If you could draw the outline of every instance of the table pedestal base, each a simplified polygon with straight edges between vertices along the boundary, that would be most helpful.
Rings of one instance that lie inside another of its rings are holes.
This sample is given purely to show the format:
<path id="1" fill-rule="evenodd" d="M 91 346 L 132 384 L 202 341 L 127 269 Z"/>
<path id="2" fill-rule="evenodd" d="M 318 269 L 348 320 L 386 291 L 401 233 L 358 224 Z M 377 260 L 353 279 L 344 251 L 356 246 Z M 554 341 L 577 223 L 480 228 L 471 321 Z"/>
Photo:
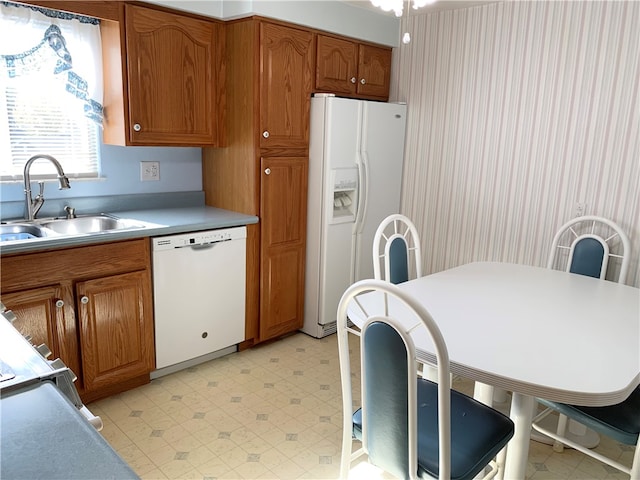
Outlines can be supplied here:
<path id="1" fill-rule="evenodd" d="M 533 397 L 513 392 L 510 413 L 510 417 L 513 421 L 515 426 L 515 432 L 507 447 L 507 455 L 503 479 L 524 479 L 526 471 L 529 447 L 530 433 L 533 409 L 536 402 Z"/>

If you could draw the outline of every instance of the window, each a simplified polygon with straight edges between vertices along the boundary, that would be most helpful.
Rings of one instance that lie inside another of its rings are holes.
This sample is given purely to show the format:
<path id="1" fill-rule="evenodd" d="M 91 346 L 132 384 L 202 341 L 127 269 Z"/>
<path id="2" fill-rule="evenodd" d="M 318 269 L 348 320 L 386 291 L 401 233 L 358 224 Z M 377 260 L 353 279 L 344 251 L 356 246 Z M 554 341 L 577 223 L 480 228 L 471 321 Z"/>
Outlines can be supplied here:
<path id="1" fill-rule="evenodd" d="M 0 144 L 0 181 L 21 181 L 25 162 L 34 154 L 47 154 L 59 159 L 69 178 L 96 178 L 99 173 L 99 133 L 102 117 L 102 83 L 100 34 L 98 20 L 59 12 L 1 2 L 0 31 Z M 34 162 L 31 172 L 33 179 L 55 178 L 55 171 L 49 162 Z"/>

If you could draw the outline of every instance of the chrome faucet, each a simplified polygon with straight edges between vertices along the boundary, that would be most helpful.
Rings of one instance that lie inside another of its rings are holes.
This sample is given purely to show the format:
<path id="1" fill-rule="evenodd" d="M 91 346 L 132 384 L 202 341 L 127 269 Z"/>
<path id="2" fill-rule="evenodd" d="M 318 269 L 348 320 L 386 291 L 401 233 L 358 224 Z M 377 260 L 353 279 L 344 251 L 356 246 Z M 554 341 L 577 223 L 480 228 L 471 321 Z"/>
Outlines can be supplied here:
<path id="1" fill-rule="evenodd" d="M 34 220 L 37 214 L 44 203 L 44 182 L 39 180 L 39 193 L 34 200 L 32 198 L 30 171 L 31 165 L 38 159 L 42 159 L 49 160 L 55 167 L 58 173 L 59 189 L 69 189 L 70 187 L 69 181 L 60 164 L 54 157 L 42 154 L 33 155 L 25 164 L 24 169 L 24 186 L 26 211 L 25 218 L 28 220 Z"/>

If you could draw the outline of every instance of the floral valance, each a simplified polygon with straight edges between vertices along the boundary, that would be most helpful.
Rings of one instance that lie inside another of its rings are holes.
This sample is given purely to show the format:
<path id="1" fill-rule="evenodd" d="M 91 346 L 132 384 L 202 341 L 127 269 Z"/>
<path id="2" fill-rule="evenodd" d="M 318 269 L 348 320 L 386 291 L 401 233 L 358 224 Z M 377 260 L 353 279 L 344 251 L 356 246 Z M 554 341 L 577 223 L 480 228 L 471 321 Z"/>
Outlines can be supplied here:
<path id="1" fill-rule="evenodd" d="M 0 55 L 1 65 L 5 72 L 0 74 L 10 79 L 28 75 L 41 75 L 44 81 L 59 81 L 65 91 L 81 102 L 85 115 L 101 125 L 103 116 L 99 25 L 99 20 L 84 16 L 80 16 L 36 7 L 17 5 L 10 2 L 0 2 L 2 30 L 12 28 L 17 32 L 42 32 L 39 42 L 22 51 Z M 75 62 L 67 38 L 71 38 L 71 45 L 83 53 Z M 97 44 L 87 46 L 85 42 Z M 91 57 L 93 51 L 98 58 Z M 87 76 L 93 80 L 92 86 Z M 8 48 L 5 42 L 4 51 Z"/>

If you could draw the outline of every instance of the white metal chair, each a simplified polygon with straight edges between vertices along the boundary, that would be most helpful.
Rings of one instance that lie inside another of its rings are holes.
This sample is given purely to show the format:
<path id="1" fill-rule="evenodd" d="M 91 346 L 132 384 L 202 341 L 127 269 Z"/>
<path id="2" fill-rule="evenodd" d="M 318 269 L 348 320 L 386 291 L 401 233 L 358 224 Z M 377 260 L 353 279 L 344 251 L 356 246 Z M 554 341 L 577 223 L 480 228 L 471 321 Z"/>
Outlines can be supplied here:
<path id="1" fill-rule="evenodd" d="M 422 264 L 419 236 L 416 228 L 410 219 L 400 214 L 393 214 L 382 220 L 374 236 L 373 247 L 374 278 L 388 281 L 395 284 L 422 276 Z"/>
<path id="2" fill-rule="evenodd" d="M 630 242 L 624 231 L 615 223 L 605 218 L 596 216 L 582 216 L 570 220 L 560 227 L 552 241 L 550 254 L 547 265 L 548 268 L 562 269 L 568 272 L 580 274 L 602 279 L 609 279 L 621 283 L 625 283 L 630 259 Z M 610 268 L 609 261 L 618 259 L 619 265 Z"/>
<path id="3" fill-rule="evenodd" d="M 421 250 L 418 232 L 412 221 L 407 217 L 401 214 L 391 214 L 382 220 L 375 233 L 372 250 L 372 255 L 374 270 L 374 278 L 397 284 L 422 276 L 422 267 Z M 423 377 L 433 381 L 437 381 L 435 369 L 425 365 L 420 365 Z"/>
<path id="4" fill-rule="evenodd" d="M 637 387 L 624 402 L 616 405 L 604 407 L 592 407 L 576 406 L 553 402 L 542 399 L 537 400 L 547 408 L 533 419 L 533 428 L 556 441 L 569 446 L 587 455 L 630 475 L 631 480 L 640 480 L 640 446 L 638 442 L 640 431 L 640 387 Z M 636 447 L 631 468 L 611 458 L 585 447 L 578 443 L 569 439 L 562 433 L 555 432 L 542 426 L 540 422 L 554 410 L 564 416 L 575 420 L 599 433 L 607 436 L 623 444 Z"/>
<path id="5" fill-rule="evenodd" d="M 381 280 L 363 280 L 348 288 L 340 302 L 337 315 L 339 352 L 343 402 L 343 440 L 340 478 L 347 478 L 352 461 L 364 454 L 368 455 L 369 462 L 400 478 L 414 478 L 430 476 L 444 480 L 476 478 L 513 436 L 514 424 L 509 418 L 472 398 L 450 389 L 449 360 L 445 342 L 436 323 L 424 307 L 395 285 Z M 434 344 L 437 360 L 438 384 L 421 378 L 416 375 L 417 361 L 412 335 L 421 334 L 420 329 L 425 329 Z M 361 366 L 361 407 L 352 416 L 353 404 L 351 362 L 348 339 L 349 333 L 360 334 Z M 384 311 L 367 313 L 358 301 L 357 295 L 373 290 L 384 296 Z M 389 304 L 403 305 L 408 308 L 406 317 L 401 320 L 389 316 Z M 347 309 L 363 321 L 361 331 L 356 331 L 347 324 Z M 352 437 L 362 441 L 362 447 L 352 453 Z M 498 472 L 494 468 L 486 478 L 491 478 Z"/>
<path id="6" fill-rule="evenodd" d="M 630 241 L 622 229 L 612 221 L 598 216 L 584 216 L 575 218 L 562 225 L 552 240 L 551 250 L 547 265 L 548 268 L 562 269 L 568 272 L 624 283 L 626 279 L 630 258 Z M 533 426 L 535 430 L 554 440 L 554 450 L 561 452 L 565 444 L 627 473 L 631 473 L 628 468 L 587 448 L 597 445 L 597 438 L 593 445 L 578 441 L 572 430 L 584 435 L 587 427 L 629 445 L 636 445 L 640 428 L 640 391 L 636 390 L 626 401 L 619 405 L 611 407 L 591 408 L 572 406 L 540 399 L 538 400 L 547 408 L 535 418 Z M 551 428 L 540 423 L 554 411 L 559 413 L 556 431 L 552 433 Z M 640 466 L 635 465 L 635 478 L 639 475 Z M 623 434 L 619 433 L 626 428 L 630 430 Z M 638 452 L 636 447 L 636 464 L 638 463 Z M 630 411 L 630 405 L 634 405 L 635 411 Z"/>

